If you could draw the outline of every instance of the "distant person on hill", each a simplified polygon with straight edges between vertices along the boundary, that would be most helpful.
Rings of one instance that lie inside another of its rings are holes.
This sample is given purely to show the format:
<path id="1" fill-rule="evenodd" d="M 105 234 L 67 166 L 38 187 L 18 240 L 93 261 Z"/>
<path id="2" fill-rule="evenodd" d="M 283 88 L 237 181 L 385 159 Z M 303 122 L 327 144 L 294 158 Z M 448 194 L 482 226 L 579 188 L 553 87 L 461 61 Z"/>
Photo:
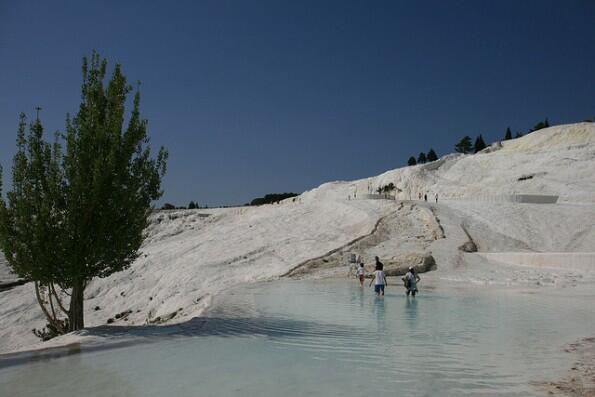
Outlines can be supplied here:
<path id="1" fill-rule="evenodd" d="M 376 269 L 374 272 L 374 278 L 369 283 L 370 288 L 373 282 L 375 287 L 375 292 L 377 296 L 384 296 L 384 290 L 386 285 L 387 287 L 387 282 L 385 274 L 383 270 L 383 265 L 378 259 L 376 256 L 377 263 L 376 264 Z"/>
<path id="2" fill-rule="evenodd" d="M 422 192 L 418 193 L 418 199 L 421 200 L 422 198 L 422 194 L 420 193 Z"/>
<path id="3" fill-rule="evenodd" d="M 414 298 L 418 291 L 417 288 L 417 284 L 420 280 L 420 278 L 413 267 L 409 267 L 408 271 L 404 277 L 402 279 L 404 282 L 407 291 L 406 293 L 408 297 L 411 294 Z"/>
<path id="4" fill-rule="evenodd" d="M 438 195 L 436 192 L 435 196 L 435 200 L 437 204 L 438 202 Z"/>
<path id="5" fill-rule="evenodd" d="M 427 203 L 427 194 L 424 194 L 424 199 Z"/>
<path id="6" fill-rule="evenodd" d="M 360 287 L 362 287 L 363 289 L 364 284 L 365 272 L 364 263 L 360 263 L 360 265 L 356 272 L 357 278 L 358 278 L 360 283 Z"/>

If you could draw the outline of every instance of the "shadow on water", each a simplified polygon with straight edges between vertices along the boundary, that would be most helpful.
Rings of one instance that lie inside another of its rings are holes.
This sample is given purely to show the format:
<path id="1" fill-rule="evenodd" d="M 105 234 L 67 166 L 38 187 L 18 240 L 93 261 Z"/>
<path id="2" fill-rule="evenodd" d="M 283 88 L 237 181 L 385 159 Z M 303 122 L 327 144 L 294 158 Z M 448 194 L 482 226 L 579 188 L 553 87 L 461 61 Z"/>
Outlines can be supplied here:
<path id="1" fill-rule="evenodd" d="M 271 317 L 243 318 L 198 317 L 192 319 L 185 323 L 172 325 L 114 326 L 102 326 L 88 328 L 79 332 L 81 336 L 105 338 L 108 342 L 103 341 L 97 344 L 74 343 L 64 346 L 39 350 L 0 355 L 0 369 L 39 361 L 43 361 L 90 352 L 108 350 L 146 343 L 155 343 L 169 339 L 216 336 L 221 337 L 231 337 L 256 336 L 277 339 L 288 337 L 309 337 L 328 338 L 344 337 L 365 332 L 359 328 L 340 325 L 319 323 L 310 321 L 294 320 Z"/>
<path id="2" fill-rule="evenodd" d="M 45 396 L 72 395 L 71 388 L 76 388 L 80 395 L 106 389 L 117 390 L 117 394 L 107 393 L 103 395 L 117 396 L 132 396 L 135 389 L 133 382 L 124 375 L 113 369 L 86 364 L 79 354 L 81 351 L 80 344 L 74 344 L 65 348 L 68 355 L 74 355 L 69 362 L 56 362 L 51 365 L 37 366 L 30 366 L 26 371 L 16 370 L 0 386 L 0 396 L 3 390 L 7 391 L 6 396 L 44 395 Z M 66 378 L 76 380 L 76 386 L 72 385 Z"/>

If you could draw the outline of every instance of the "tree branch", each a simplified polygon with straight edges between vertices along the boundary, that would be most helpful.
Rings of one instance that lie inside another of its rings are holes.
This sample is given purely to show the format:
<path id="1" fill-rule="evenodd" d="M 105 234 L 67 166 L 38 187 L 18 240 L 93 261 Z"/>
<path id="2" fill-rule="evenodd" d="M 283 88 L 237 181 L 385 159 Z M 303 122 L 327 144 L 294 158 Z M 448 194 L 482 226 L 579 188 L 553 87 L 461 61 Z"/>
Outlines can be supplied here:
<path id="1" fill-rule="evenodd" d="M 35 291 L 37 300 L 48 322 L 58 330 L 63 333 L 65 331 L 64 330 L 59 321 L 54 317 L 50 316 L 50 315 L 40 294 L 39 282 L 35 281 L 34 283 L 35 287 Z"/>
<path id="2" fill-rule="evenodd" d="M 68 312 L 65 308 L 60 299 L 55 289 L 55 287 L 53 283 L 50 283 L 51 293 L 53 293 L 54 296 L 56 300 L 58 306 L 63 313 L 67 316 L 68 316 Z"/>
<path id="3" fill-rule="evenodd" d="M 57 320 L 57 318 L 54 307 L 53 302 L 51 290 L 49 286 L 48 287 L 48 295 L 50 307 L 52 314 L 53 319 Z"/>

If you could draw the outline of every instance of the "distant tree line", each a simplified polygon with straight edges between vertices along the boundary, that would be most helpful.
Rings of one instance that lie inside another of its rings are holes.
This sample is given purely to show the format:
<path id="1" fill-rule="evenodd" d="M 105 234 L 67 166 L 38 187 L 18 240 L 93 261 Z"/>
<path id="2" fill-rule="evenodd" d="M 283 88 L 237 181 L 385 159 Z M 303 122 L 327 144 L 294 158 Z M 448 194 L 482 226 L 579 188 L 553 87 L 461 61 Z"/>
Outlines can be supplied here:
<path id="1" fill-rule="evenodd" d="M 487 146 L 483 138 L 481 133 L 479 136 L 477 136 L 474 143 L 472 143 L 472 138 L 468 136 L 464 136 L 455 146 L 455 151 L 459 153 L 463 153 L 465 154 L 473 152 L 473 153 L 477 153 L 486 148 Z"/>
<path id="2" fill-rule="evenodd" d="M 251 202 L 244 204 L 244 206 L 256 206 L 260 205 L 273 203 L 278 202 L 285 199 L 298 196 L 298 193 L 288 192 L 283 193 L 274 193 L 268 194 L 263 197 L 259 197 L 252 200 Z M 174 210 L 197 209 L 207 209 L 210 207 L 207 205 L 201 205 L 197 202 L 191 200 L 187 206 L 178 206 L 174 204 L 167 202 L 163 204 L 160 208 L 162 210 Z M 215 206 L 210 208 L 227 208 L 236 207 L 240 205 L 223 205 L 221 206 Z"/>
<path id="3" fill-rule="evenodd" d="M 283 193 L 275 193 L 267 194 L 263 197 L 256 198 L 251 201 L 249 205 L 254 206 L 273 203 L 278 202 L 285 199 L 298 196 L 298 193 L 288 192 Z"/>
<path id="4" fill-rule="evenodd" d="M 163 210 L 187 209 L 199 209 L 208 208 L 208 206 L 200 206 L 197 202 L 191 201 L 190 202 L 187 207 L 183 206 L 175 206 L 174 204 L 168 203 L 164 203 L 161 208 Z"/>
<path id="5" fill-rule="evenodd" d="M 408 161 L 408 165 L 410 166 L 418 164 L 423 164 L 427 162 L 437 161 L 438 157 L 436 153 L 433 148 L 430 148 L 430 149 L 427 154 L 422 152 L 420 152 L 417 159 L 413 156 L 410 157 Z"/>
<path id="6" fill-rule="evenodd" d="M 477 153 L 483 150 L 488 146 L 484 140 L 482 134 L 481 134 L 473 141 L 471 137 L 467 135 L 462 138 L 455 146 L 455 152 L 464 154 Z M 436 153 L 433 149 L 430 149 L 427 154 L 421 151 L 417 157 L 411 156 L 408 160 L 407 164 L 410 166 L 436 161 L 438 157 Z M 541 129 L 551 127 L 547 118 L 543 121 L 541 121 L 534 125 L 527 133 L 530 133 Z M 513 139 L 512 130 L 508 127 L 505 132 L 503 141 Z M 517 132 L 514 137 L 515 138 L 519 138 L 523 136 L 523 133 Z M 588 122 L 592 120 L 584 120 Z"/>

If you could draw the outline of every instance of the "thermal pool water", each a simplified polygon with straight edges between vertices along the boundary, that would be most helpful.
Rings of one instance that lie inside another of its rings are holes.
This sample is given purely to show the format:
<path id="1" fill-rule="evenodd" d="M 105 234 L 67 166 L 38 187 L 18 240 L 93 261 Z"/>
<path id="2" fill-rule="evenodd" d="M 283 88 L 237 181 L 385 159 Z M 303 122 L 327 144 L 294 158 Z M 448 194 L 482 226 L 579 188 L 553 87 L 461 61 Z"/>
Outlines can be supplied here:
<path id="1" fill-rule="evenodd" d="M 88 348 L 84 345 L 36 353 L 0 356 L 0 396 L 143 396 L 417 396 L 519 396 L 544 395 L 534 383 L 558 379 L 571 367 L 573 357 L 562 350 L 563 345 L 595 332 L 595 291 L 587 288 L 498 288 L 422 282 L 420 296 L 407 299 L 401 286 L 389 286 L 385 298 L 376 298 L 370 288 L 361 289 L 355 281 L 336 280 L 279 281 L 242 286 L 218 297 L 207 315 L 179 325 L 135 327 L 102 327 L 87 331 L 92 335 L 102 336 L 109 342 L 100 348 Z M 117 341 L 133 336 L 135 341 L 118 346 Z"/>

